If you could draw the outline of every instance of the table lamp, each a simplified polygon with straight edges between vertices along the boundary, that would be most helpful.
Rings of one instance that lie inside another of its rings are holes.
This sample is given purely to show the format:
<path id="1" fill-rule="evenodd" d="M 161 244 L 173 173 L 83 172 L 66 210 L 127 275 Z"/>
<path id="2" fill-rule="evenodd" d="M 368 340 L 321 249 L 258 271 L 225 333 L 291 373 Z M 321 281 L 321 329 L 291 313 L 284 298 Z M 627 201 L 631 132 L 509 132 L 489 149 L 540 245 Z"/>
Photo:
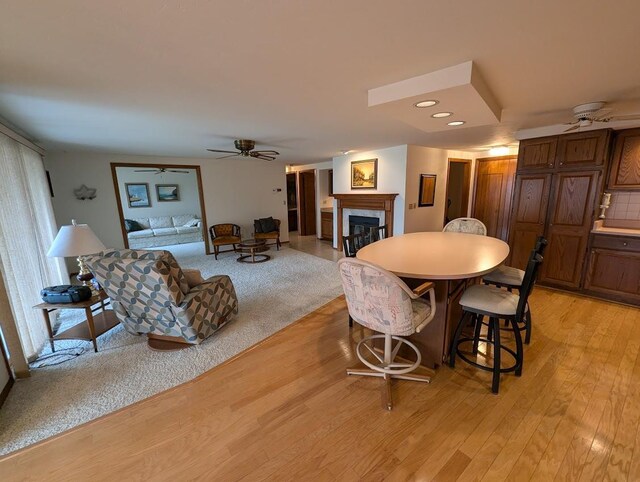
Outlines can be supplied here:
<path id="1" fill-rule="evenodd" d="M 94 276 L 84 262 L 83 256 L 99 252 L 105 249 L 104 245 L 97 237 L 87 224 L 77 224 L 75 220 L 72 220 L 72 225 L 66 225 L 61 227 L 54 240 L 47 254 L 48 257 L 77 257 L 79 269 L 77 278 L 83 285 L 91 288 L 93 293 L 97 292 L 95 288 L 90 282 Z"/>

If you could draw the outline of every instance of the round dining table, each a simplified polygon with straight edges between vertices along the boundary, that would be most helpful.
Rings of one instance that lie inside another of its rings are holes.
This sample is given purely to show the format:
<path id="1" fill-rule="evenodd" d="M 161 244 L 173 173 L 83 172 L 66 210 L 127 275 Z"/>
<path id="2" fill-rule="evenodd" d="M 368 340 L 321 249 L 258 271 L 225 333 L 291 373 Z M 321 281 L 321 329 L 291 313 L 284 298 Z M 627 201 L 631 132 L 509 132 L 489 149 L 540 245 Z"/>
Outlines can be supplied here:
<path id="1" fill-rule="evenodd" d="M 500 239 L 473 234 L 446 232 L 419 232 L 395 236 L 378 241 L 361 248 L 356 254 L 356 258 L 378 265 L 404 279 L 410 287 L 414 287 L 426 280 L 431 280 L 435 283 L 436 311 L 434 318 L 421 332 L 410 336 L 411 341 L 420 348 L 423 366 L 435 368 L 444 362 L 448 357 L 450 341 L 462 312 L 459 301 L 467 285 L 477 278 L 493 270 L 504 262 L 509 254 L 509 245 Z"/>
<path id="2" fill-rule="evenodd" d="M 502 240 L 491 237 L 471 234 L 448 232 L 419 232 L 393 236 L 368 245 L 360 249 L 356 254 L 357 258 L 378 265 L 400 277 L 436 280 L 452 280 L 478 277 L 493 270 L 505 261 L 509 253 L 509 246 Z"/>

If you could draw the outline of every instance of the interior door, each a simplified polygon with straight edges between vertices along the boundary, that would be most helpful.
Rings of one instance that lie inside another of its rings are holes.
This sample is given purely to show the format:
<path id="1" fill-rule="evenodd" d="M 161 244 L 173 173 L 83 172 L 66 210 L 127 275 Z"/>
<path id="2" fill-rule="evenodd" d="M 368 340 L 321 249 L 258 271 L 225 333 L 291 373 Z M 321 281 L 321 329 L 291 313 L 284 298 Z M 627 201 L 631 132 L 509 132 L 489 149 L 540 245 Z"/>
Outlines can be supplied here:
<path id="1" fill-rule="evenodd" d="M 552 203 L 549 215 L 549 223 L 547 233 L 548 245 L 545 254 L 539 281 L 567 288 L 578 288 L 581 282 L 589 235 L 592 226 L 595 198 L 597 193 L 600 171 L 582 171 L 580 172 L 558 172 L 554 177 L 552 192 Z"/>
<path id="2" fill-rule="evenodd" d="M 537 236 L 544 234 L 551 183 L 552 174 L 519 174 L 516 178 L 512 223 L 510 235 L 510 258 L 508 264 L 521 269 L 525 269 L 530 252 L 534 248 Z"/>
<path id="3" fill-rule="evenodd" d="M 517 157 L 486 158 L 476 160 L 475 196 L 473 206 L 472 217 L 477 218 L 487 226 L 487 235 L 507 241 L 509 230 L 509 219 L 511 211 L 517 161 Z"/>
<path id="4" fill-rule="evenodd" d="M 299 173 L 299 205 L 300 227 L 300 236 L 316 235 L 316 223 L 315 180 L 315 171 L 303 171 Z"/>

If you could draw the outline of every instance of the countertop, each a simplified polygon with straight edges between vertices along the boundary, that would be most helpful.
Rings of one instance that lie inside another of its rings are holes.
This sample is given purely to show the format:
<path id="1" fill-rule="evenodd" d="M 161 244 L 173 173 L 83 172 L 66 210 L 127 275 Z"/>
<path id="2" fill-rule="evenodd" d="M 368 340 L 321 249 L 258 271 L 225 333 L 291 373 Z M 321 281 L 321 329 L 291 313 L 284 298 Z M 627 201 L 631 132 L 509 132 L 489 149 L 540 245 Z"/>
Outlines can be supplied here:
<path id="1" fill-rule="evenodd" d="M 640 237 L 640 229 L 621 228 L 615 227 L 608 227 L 604 226 L 602 220 L 599 220 L 594 223 L 594 226 L 591 232 L 597 234 L 609 235 L 626 236 Z"/>

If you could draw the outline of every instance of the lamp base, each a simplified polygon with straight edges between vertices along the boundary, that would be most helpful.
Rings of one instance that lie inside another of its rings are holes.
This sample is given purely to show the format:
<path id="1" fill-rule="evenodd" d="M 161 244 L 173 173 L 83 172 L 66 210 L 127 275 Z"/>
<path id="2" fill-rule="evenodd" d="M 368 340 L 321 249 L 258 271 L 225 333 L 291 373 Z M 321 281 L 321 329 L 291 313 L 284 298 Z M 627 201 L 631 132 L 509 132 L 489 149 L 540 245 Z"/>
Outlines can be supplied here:
<path id="1" fill-rule="evenodd" d="M 88 268 L 84 261 L 84 260 L 81 256 L 77 258 L 79 269 L 76 279 L 81 282 L 82 285 L 90 288 L 93 296 L 97 295 L 100 290 L 100 286 L 95 279 L 93 274 Z"/>

